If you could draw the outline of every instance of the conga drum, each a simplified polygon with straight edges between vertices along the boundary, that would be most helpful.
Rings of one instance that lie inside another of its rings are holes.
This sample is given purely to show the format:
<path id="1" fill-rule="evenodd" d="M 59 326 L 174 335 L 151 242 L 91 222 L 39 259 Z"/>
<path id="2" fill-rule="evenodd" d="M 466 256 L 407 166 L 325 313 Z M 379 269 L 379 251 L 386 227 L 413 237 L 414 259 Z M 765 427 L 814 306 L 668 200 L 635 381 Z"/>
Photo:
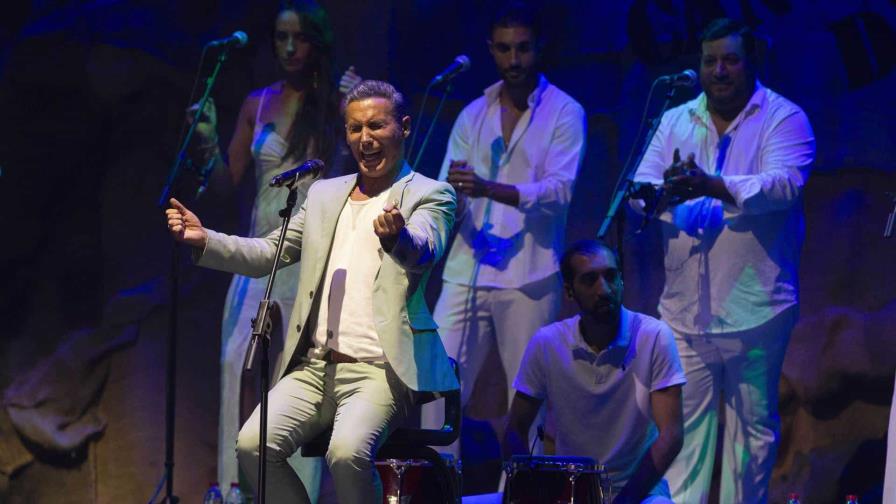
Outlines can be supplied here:
<path id="1" fill-rule="evenodd" d="M 383 483 L 383 504 L 460 504 L 461 488 L 461 475 L 460 464 L 456 462 L 451 455 L 442 454 L 443 465 L 437 467 L 433 462 L 422 459 L 393 459 L 377 460 L 375 464 Z"/>
<path id="2" fill-rule="evenodd" d="M 511 461 L 505 464 L 505 471 L 507 475 L 503 499 L 503 504 L 610 504 L 609 483 L 603 466 L 598 467 L 593 459 L 586 457 L 552 456 L 532 456 L 518 455 L 512 457 Z"/>

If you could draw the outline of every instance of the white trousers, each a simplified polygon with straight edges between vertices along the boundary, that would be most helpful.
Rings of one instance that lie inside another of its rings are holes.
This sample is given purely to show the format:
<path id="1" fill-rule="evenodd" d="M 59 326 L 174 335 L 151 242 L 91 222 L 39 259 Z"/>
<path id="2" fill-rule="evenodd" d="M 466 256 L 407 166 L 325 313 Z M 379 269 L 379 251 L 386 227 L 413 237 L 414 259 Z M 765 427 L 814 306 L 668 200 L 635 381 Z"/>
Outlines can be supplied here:
<path id="1" fill-rule="evenodd" d="M 325 457 L 333 478 L 339 503 L 346 504 L 382 502 L 383 487 L 372 459 L 390 432 L 405 419 L 412 402 L 411 392 L 400 380 L 388 364 L 355 363 L 351 364 L 327 364 L 319 360 L 305 360 L 301 365 L 278 382 L 269 394 L 267 445 L 267 501 L 274 503 L 308 503 L 309 499 L 304 486 L 286 460 L 301 447 L 332 424 L 333 434 Z M 260 410 L 256 409 L 238 434 L 237 454 L 241 470 L 250 480 L 254 488 L 258 487 L 257 475 Z"/>
<path id="2" fill-rule="evenodd" d="M 449 356 L 457 360 L 460 376 L 462 405 L 467 405 L 471 398 L 475 382 L 492 347 L 496 345 L 506 377 L 507 388 L 506 393 L 508 407 L 514 393 L 512 385 L 517 375 L 526 346 L 535 332 L 543 326 L 554 321 L 560 306 L 562 285 L 559 275 L 553 275 L 518 289 L 504 289 L 466 286 L 445 281 L 434 311 L 434 318 L 439 327 L 439 333 Z M 425 404 L 422 409 L 422 425 L 427 428 L 441 427 L 441 404 Z M 457 457 L 459 453 L 459 440 L 446 450 Z"/>
<path id="3" fill-rule="evenodd" d="M 761 326 L 742 332 L 698 335 L 674 334 L 688 382 L 683 387 L 684 427 L 685 431 L 683 448 L 666 473 L 675 503 L 707 503 L 716 451 L 720 400 L 724 401 L 725 411 L 720 493 L 720 502 L 757 504 L 767 502 L 769 481 L 776 456 L 780 433 L 780 419 L 778 413 L 778 388 L 782 365 L 789 337 L 799 311 L 793 306 Z"/>
<path id="4" fill-rule="evenodd" d="M 891 403 L 887 441 L 887 449 L 884 484 L 883 495 L 883 504 L 896 504 L 896 388 L 894 388 L 894 394 Z"/>

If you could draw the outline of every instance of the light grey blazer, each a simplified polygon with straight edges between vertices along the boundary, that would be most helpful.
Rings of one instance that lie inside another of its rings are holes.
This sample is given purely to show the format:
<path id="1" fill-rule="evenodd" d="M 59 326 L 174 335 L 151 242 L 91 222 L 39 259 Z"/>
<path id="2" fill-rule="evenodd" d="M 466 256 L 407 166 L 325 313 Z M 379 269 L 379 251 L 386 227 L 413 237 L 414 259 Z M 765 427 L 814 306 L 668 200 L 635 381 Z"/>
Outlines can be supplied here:
<path id="1" fill-rule="evenodd" d="M 425 286 L 432 266 L 443 254 L 454 220 L 456 197 L 452 186 L 415 173 L 406 162 L 389 192 L 387 202 L 396 201 L 406 223 L 407 233 L 402 233 L 393 250 L 384 254 L 373 288 L 374 321 L 386 358 L 400 379 L 411 389 L 417 391 L 441 391 L 457 389 L 459 385 L 451 368 L 435 323 L 424 299 Z M 294 306 L 285 330 L 284 350 L 274 368 L 275 381 L 281 378 L 313 344 L 311 337 L 315 327 L 323 280 L 338 218 L 356 182 L 357 174 L 316 181 L 309 189 L 307 199 L 289 224 L 282 256 L 281 268 L 299 262 L 300 272 Z M 261 277 L 270 273 L 279 233 L 277 228 L 264 238 L 247 238 L 228 235 L 209 230 L 207 246 L 197 256 L 197 265 L 248 276 Z"/>

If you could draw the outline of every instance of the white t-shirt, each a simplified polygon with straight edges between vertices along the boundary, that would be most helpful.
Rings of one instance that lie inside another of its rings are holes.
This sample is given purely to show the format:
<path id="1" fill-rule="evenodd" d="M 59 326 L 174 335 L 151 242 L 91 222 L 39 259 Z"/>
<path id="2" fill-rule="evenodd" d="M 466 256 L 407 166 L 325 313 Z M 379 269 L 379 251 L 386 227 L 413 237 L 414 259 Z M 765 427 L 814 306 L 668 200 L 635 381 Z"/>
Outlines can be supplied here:
<path id="1" fill-rule="evenodd" d="M 641 460 L 657 437 L 658 431 L 651 414 L 649 392 L 685 383 L 685 377 L 671 330 L 666 324 L 654 318 L 622 308 L 620 332 L 607 348 L 596 355 L 581 336 L 579 315 L 543 327 L 533 336 L 526 349 L 514 387 L 521 392 L 538 399 L 545 399 L 555 418 L 557 431 L 556 450 L 558 455 L 590 457 L 607 466 L 610 479 L 615 491 L 621 489 L 633 474 Z"/>
<path id="2" fill-rule="evenodd" d="M 327 347 L 361 360 L 375 362 L 385 362 L 385 356 L 377 333 L 373 315 L 373 284 L 382 262 L 383 251 L 378 238 L 373 231 L 373 222 L 383 211 L 389 191 L 384 191 L 375 197 L 364 201 L 354 201 L 348 199 L 338 219 L 323 286 L 326 297 L 321 303 L 314 339 L 316 348 Z"/>

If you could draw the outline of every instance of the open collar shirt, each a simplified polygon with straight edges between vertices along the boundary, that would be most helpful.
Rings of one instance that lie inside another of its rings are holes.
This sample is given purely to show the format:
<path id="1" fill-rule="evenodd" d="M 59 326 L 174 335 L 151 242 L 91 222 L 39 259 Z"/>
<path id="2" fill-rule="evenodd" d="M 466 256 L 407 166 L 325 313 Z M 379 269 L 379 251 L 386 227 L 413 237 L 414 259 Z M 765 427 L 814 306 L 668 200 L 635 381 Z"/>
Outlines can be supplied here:
<path id="1" fill-rule="evenodd" d="M 501 123 L 500 81 L 486 89 L 483 95 L 464 108 L 453 127 L 439 179 L 446 180 L 451 160 L 465 160 L 479 176 L 488 180 L 515 186 L 519 192 L 519 206 L 515 208 L 486 198 L 468 198 L 458 224 L 458 233 L 448 257 L 443 276 L 444 280 L 460 284 L 480 287 L 517 288 L 545 278 L 559 270 L 558 261 L 563 249 L 566 219 L 576 177 L 585 149 L 585 111 L 575 100 L 540 76 L 538 85 L 528 99 L 528 108 L 520 118 L 508 144 L 504 142 Z"/>
<path id="2" fill-rule="evenodd" d="M 664 172 L 672 163 L 674 150 L 678 147 L 682 160 L 693 152 L 696 165 L 711 175 L 720 175 L 735 204 L 730 204 L 708 197 L 696 198 L 671 207 L 660 215 L 665 251 L 665 287 L 660 300 L 659 311 L 665 321 L 677 332 L 690 334 L 735 332 L 757 327 L 798 302 L 798 280 L 799 258 L 804 232 L 802 191 L 815 155 L 815 139 L 807 117 L 798 106 L 757 82 L 756 90 L 746 106 L 724 132 L 717 131 L 710 117 L 705 94 L 666 113 L 635 176 L 635 181 L 662 185 Z"/>

